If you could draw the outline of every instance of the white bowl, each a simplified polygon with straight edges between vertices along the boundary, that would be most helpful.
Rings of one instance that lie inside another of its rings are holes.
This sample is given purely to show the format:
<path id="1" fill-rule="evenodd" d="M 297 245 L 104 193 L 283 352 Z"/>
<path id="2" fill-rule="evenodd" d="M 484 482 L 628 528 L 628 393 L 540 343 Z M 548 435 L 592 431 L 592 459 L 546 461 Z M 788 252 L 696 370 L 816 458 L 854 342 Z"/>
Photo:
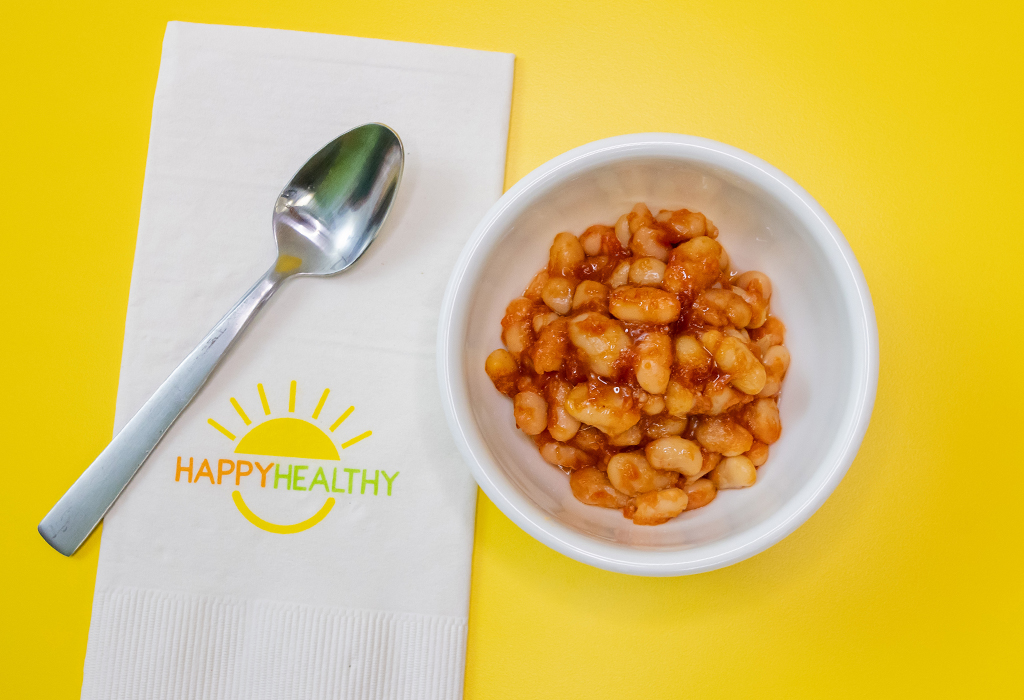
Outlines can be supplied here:
<path id="1" fill-rule="evenodd" d="M 462 252 L 448 286 L 439 323 L 438 368 L 445 412 L 454 438 L 481 488 L 501 511 L 534 538 L 569 557 L 604 569 L 638 575 L 669 576 L 702 572 L 733 564 L 766 549 L 796 529 L 827 499 L 851 465 L 867 427 L 875 396 L 878 368 L 877 327 L 868 288 L 852 251 L 835 223 L 811 196 L 782 172 L 748 153 L 714 141 L 682 135 L 653 133 L 614 137 L 579 147 L 548 162 L 517 183 L 488 211 Z M 654 211 L 684 207 L 705 213 L 717 225 L 734 269 L 765 271 L 773 281 L 772 311 L 785 323 L 792 360 L 780 401 L 783 433 L 751 488 L 721 492 L 711 504 L 656 527 L 636 526 L 618 511 L 583 505 L 572 496 L 566 475 L 542 460 L 531 440 L 515 428 L 511 401 L 496 391 L 483 369 L 486 356 L 501 345 L 499 324 L 507 304 L 521 293 L 534 274 L 545 265 L 552 240 L 559 231 L 581 232 L 593 223 L 611 224 L 640 200 Z"/>

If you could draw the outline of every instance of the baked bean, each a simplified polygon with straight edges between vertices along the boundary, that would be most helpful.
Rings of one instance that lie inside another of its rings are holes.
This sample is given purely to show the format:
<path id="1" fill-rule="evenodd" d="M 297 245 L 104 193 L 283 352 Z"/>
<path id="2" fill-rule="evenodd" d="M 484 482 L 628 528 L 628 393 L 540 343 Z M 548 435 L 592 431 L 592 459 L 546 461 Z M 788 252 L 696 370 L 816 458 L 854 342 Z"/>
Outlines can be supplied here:
<path id="1" fill-rule="evenodd" d="M 580 242 L 572 233 L 563 232 L 556 235 L 550 250 L 548 271 L 551 276 L 572 277 L 576 275 L 579 265 L 584 262 L 586 255 Z"/>
<path id="2" fill-rule="evenodd" d="M 652 394 L 664 394 L 667 388 L 671 373 L 672 361 L 672 345 L 670 336 L 664 333 L 651 332 L 645 335 L 635 346 L 636 358 L 636 365 L 635 369 L 637 381 L 644 390 Z"/>
<path id="3" fill-rule="evenodd" d="M 544 286 L 541 296 L 544 303 L 553 311 L 561 315 L 567 315 L 572 308 L 574 289 L 574 285 L 567 279 L 560 277 L 550 277 Z"/>
<path id="4" fill-rule="evenodd" d="M 528 371 L 528 367 L 521 365 L 521 374 L 516 383 L 516 393 L 521 392 L 526 392 L 543 393 L 542 382 L 537 382 L 537 375 L 531 375 Z"/>
<path id="5" fill-rule="evenodd" d="M 681 259 L 692 260 L 713 260 L 717 262 L 720 258 L 720 254 L 723 247 L 721 244 L 709 237 L 698 237 L 676 246 L 675 251 L 680 253 Z"/>
<path id="6" fill-rule="evenodd" d="M 524 292 L 523 297 L 527 298 L 536 303 L 541 302 L 541 295 L 543 288 L 549 277 L 547 270 L 543 269 L 536 274 Z"/>
<path id="7" fill-rule="evenodd" d="M 756 482 L 757 471 L 750 459 L 741 455 L 727 457 L 711 472 L 710 479 L 717 490 L 744 488 L 751 486 Z"/>
<path id="8" fill-rule="evenodd" d="M 554 441 L 549 441 L 542 444 L 539 449 L 542 458 L 550 464 L 566 469 L 574 470 L 594 466 L 596 462 L 595 458 L 577 447 Z"/>
<path id="9" fill-rule="evenodd" d="M 782 427 L 778 408 L 774 399 L 768 398 L 763 398 L 755 401 L 745 408 L 743 415 L 747 427 L 757 440 L 770 445 L 779 439 Z"/>
<path id="10" fill-rule="evenodd" d="M 662 284 L 666 267 L 665 263 L 654 257 L 642 257 L 635 260 L 629 268 L 628 278 L 629 284 L 640 286 L 656 286 Z"/>
<path id="11" fill-rule="evenodd" d="M 541 328 L 536 340 L 527 352 L 534 369 L 537 373 L 555 372 L 559 370 L 569 350 L 569 342 L 567 328 L 568 324 L 566 319 L 560 317 Z"/>
<path id="12" fill-rule="evenodd" d="M 660 414 L 666 410 L 666 403 L 664 397 L 659 395 L 649 395 L 648 399 L 642 403 L 641 409 L 644 414 L 651 416 Z"/>
<path id="13" fill-rule="evenodd" d="M 572 440 L 573 445 L 589 453 L 599 453 L 605 450 L 608 444 L 608 439 L 606 435 L 597 429 L 583 424 Z"/>
<path id="14" fill-rule="evenodd" d="M 602 283 L 590 280 L 583 280 L 576 288 L 572 303 L 572 312 L 593 311 L 608 313 L 608 301 L 609 289 Z"/>
<path id="15" fill-rule="evenodd" d="M 533 316 L 532 326 L 535 334 L 539 333 L 541 329 L 556 319 L 560 318 L 559 314 L 553 311 L 548 311 L 539 313 Z"/>
<path id="16" fill-rule="evenodd" d="M 569 414 L 563 405 L 571 389 L 570 385 L 563 380 L 556 378 L 549 381 L 546 388 L 546 396 L 548 403 L 548 411 L 547 430 L 554 439 L 560 442 L 566 442 L 574 437 L 580 428 L 580 422 Z"/>
<path id="17" fill-rule="evenodd" d="M 642 441 L 643 433 L 637 424 L 622 433 L 608 437 L 608 443 L 613 446 L 619 447 L 636 446 Z"/>
<path id="18" fill-rule="evenodd" d="M 580 350 L 592 372 L 604 377 L 613 377 L 616 371 L 616 365 L 623 353 L 630 349 L 633 344 L 620 322 L 596 312 L 587 312 L 571 318 L 568 332 L 571 343 Z"/>
<path id="19" fill-rule="evenodd" d="M 767 377 L 765 385 L 757 396 L 763 398 L 773 397 L 777 395 L 781 389 L 782 378 L 773 376 L 769 374 Z"/>
<path id="20" fill-rule="evenodd" d="M 749 291 L 740 287 L 734 286 L 731 290 L 740 296 L 751 307 L 751 318 L 745 326 L 752 329 L 761 327 L 767 319 L 769 311 L 769 302 L 754 291 Z"/>
<path id="21" fill-rule="evenodd" d="M 505 327 L 513 323 L 531 320 L 537 311 L 538 307 L 533 301 L 525 297 L 520 297 L 512 300 L 506 308 L 506 312 L 502 320 L 502 326 Z"/>
<path id="22" fill-rule="evenodd" d="M 590 387 L 586 384 L 580 384 L 573 388 L 566 398 L 565 407 L 572 417 L 611 436 L 618 435 L 629 429 L 639 422 L 641 415 L 634 399 L 619 387 L 612 385 L 601 385 Z"/>
<path id="23" fill-rule="evenodd" d="M 764 324 L 751 332 L 751 337 L 758 345 L 762 351 L 762 357 L 771 347 L 784 344 L 785 327 L 776 317 L 768 317 Z"/>
<path id="24" fill-rule="evenodd" d="M 702 448 L 703 463 L 700 474 L 690 477 L 686 477 L 686 483 L 692 483 L 705 476 L 715 469 L 724 457 L 720 453 L 710 452 Z"/>
<path id="25" fill-rule="evenodd" d="M 714 354 L 722 340 L 726 337 L 724 333 L 718 330 L 709 330 L 704 332 L 700 336 L 700 341 L 707 351 Z"/>
<path id="26" fill-rule="evenodd" d="M 736 286 L 755 293 L 765 300 L 770 300 L 772 293 L 772 286 L 769 277 L 760 271 L 749 271 L 740 275 L 736 280 Z"/>
<path id="27" fill-rule="evenodd" d="M 739 295 L 729 289 L 707 289 L 698 296 L 694 308 L 694 322 L 712 326 L 724 327 L 730 324 L 742 329 L 750 322 L 752 311 L 750 305 Z"/>
<path id="28" fill-rule="evenodd" d="M 703 417 L 699 420 L 695 433 L 697 441 L 709 451 L 717 452 L 727 457 L 740 455 L 750 449 L 753 441 L 753 436 L 747 429 L 727 417 L 712 416 L 714 417 Z"/>
<path id="29" fill-rule="evenodd" d="M 724 335 L 733 337 L 741 340 L 750 347 L 752 344 L 747 329 L 739 329 L 732 327 L 728 327 L 723 330 Z M 756 345 L 752 346 L 756 348 Z"/>
<path id="30" fill-rule="evenodd" d="M 624 213 L 617 221 L 615 227 L 615 235 L 620 244 L 624 249 L 628 249 L 630 241 L 631 235 L 629 224 L 629 215 Z"/>
<path id="31" fill-rule="evenodd" d="M 676 211 L 661 210 L 655 219 L 664 226 L 672 235 L 672 242 L 676 243 L 689 240 L 696 237 L 705 235 L 707 228 L 707 219 L 701 212 L 693 212 L 684 209 Z"/>
<path id="32" fill-rule="evenodd" d="M 774 345 L 767 350 L 763 355 L 763 363 L 767 371 L 774 375 L 780 376 L 784 376 L 788 370 L 791 358 L 788 349 L 783 345 Z"/>
<path id="33" fill-rule="evenodd" d="M 580 237 L 580 241 L 586 255 L 590 257 L 608 256 L 621 254 L 626 247 L 618 241 L 615 228 L 603 225 L 594 225 L 587 229 Z"/>
<path id="34" fill-rule="evenodd" d="M 666 409 L 669 414 L 676 417 L 683 418 L 691 411 L 694 406 L 696 399 L 694 392 L 679 382 L 670 379 L 665 395 L 666 405 Z"/>
<path id="35" fill-rule="evenodd" d="M 700 473 L 703 460 L 700 448 L 696 443 L 677 436 L 659 438 L 647 444 L 645 448 L 645 456 L 652 467 L 660 470 L 677 472 L 687 476 L 693 476 Z"/>
<path id="36" fill-rule="evenodd" d="M 667 239 L 666 232 L 658 226 L 646 205 L 638 202 L 627 216 L 627 220 L 631 236 L 629 247 L 636 257 L 653 257 L 663 261 L 667 261 L 672 248 Z"/>
<path id="37" fill-rule="evenodd" d="M 514 398 L 514 414 L 517 426 L 528 435 L 538 435 L 547 428 L 547 414 L 548 408 L 547 403 L 540 394 L 530 391 L 524 391 L 516 394 Z"/>
<path id="38" fill-rule="evenodd" d="M 678 474 L 673 472 L 667 472 L 654 469 L 648 462 L 642 451 L 617 453 L 609 460 L 607 472 L 609 480 L 616 489 L 630 496 L 635 496 L 641 493 L 658 490 L 674 486 L 678 480 Z"/>
<path id="39" fill-rule="evenodd" d="M 653 417 L 642 420 L 642 427 L 647 438 L 654 440 L 670 436 L 675 436 L 680 435 L 685 431 L 688 420 L 667 414 L 661 414 Z"/>
<path id="40" fill-rule="evenodd" d="M 768 445 L 755 439 L 752 446 L 744 455 L 749 459 L 755 467 L 760 467 L 767 461 L 769 450 Z"/>
<path id="41" fill-rule="evenodd" d="M 703 395 L 708 402 L 700 407 L 704 410 L 699 411 L 709 415 L 719 415 L 727 412 L 750 399 L 745 394 L 738 392 L 728 385 L 721 386 L 717 385 L 711 385 Z"/>
<path id="42" fill-rule="evenodd" d="M 732 376 L 731 381 L 734 386 L 747 394 L 756 395 L 763 389 L 767 378 L 765 368 L 741 340 L 731 337 L 724 337 L 714 350 L 714 359 L 720 368 Z"/>
<path id="43" fill-rule="evenodd" d="M 707 394 L 713 392 L 714 388 L 705 387 L 703 392 L 699 393 L 694 392 L 694 401 L 693 405 L 689 411 L 689 415 L 711 415 L 713 407 L 711 399 Z"/>
<path id="44" fill-rule="evenodd" d="M 646 227 L 649 228 L 655 226 L 655 220 L 646 204 L 641 202 L 634 205 L 632 209 L 626 216 L 627 223 L 631 234 L 635 234 L 641 229 Z"/>
<path id="45" fill-rule="evenodd" d="M 702 344 L 695 337 L 688 335 L 681 335 L 676 337 L 674 343 L 675 359 L 678 364 L 685 369 L 692 372 L 704 372 L 712 367 L 712 357 Z"/>
<path id="46" fill-rule="evenodd" d="M 518 378 L 519 367 L 512 355 L 506 349 L 499 349 L 492 352 L 487 358 L 485 364 L 486 373 L 500 392 L 510 396 L 515 388 L 515 383 Z"/>
<path id="47" fill-rule="evenodd" d="M 554 237 L 546 267 L 534 275 L 523 296 L 510 302 L 501 321 L 504 348 L 489 355 L 484 368 L 498 390 L 513 398 L 513 412 L 520 429 L 531 435 L 544 460 L 571 473 L 570 485 L 575 497 L 583 503 L 619 509 L 637 524 L 657 524 L 712 501 L 718 489 L 751 485 L 781 430 L 777 399 L 790 363 L 783 323 L 771 315 L 772 282 L 762 271 L 730 272 L 730 256 L 717 240 L 719 229 L 701 213 L 684 209 L 660 211 L 655 218 L 644 203 L 638 203 L 612 226 L 594 224 L 577 237 L 566 231 Z"/>
<path id="48" fill-rule="evenodd" d="M 643 493 L 636 498 L 635 509 L 632 519 L 634 524 L 651 526 L 661 524 L 675 517 L 686 510 L 688 501 L 687 493 L 683 489 L 675 488 L 670 488 L 662 490 Z"/>
<path id="49" fill-rule="evenodd" d="M 665 235 L 662 229 L 649 226 L 644 226 L 634 233 L 630 242 L 630 249 L 636 256 L 645 257 L 653 257 L 663 262 L 668 260 L 672 249 L 670 244 L 664 241 Z"/>
<path id="50" fill-rule="evenodd" d="M 758 397 L 769 397 L 777 395 L 781 389 L 781 385 L 790 363 L 790 355 L 788 349 L 782 345 L 773 345 L 764 353 L 763 360 L 767 375 L 766 383 Z"/>
<path id="51" fill-rule="evenodd" d="M 750 324 L 752 316 L 752 308 L 743 297 L 730 289 L 721 289 L 722 294 L 716 300 L 716 304 L 724 305 L 724 310 L 730 323 L 737 329 L 743 329 Z M 716 290 L 708 290 L 703 293 L 706 295 Z M 738 332 L 746 333 L 746 330 Z"/>
<path id="52" fill-rule="evenodd" d="M 717 494 L 717 490 L 711 480 L 706 478 L 701 478 L 691 482 L 685 483 L 682 487 L 688 497 L 686 511 L 694 510 L 706 506 L 714 499 Z"/>
<path id="53" fill-rule="evenodd" d="M 607 281 L 610 288 L 617 288 L 627 284 L 631 267 L 630 263 L 627 261 L 623 261 L 616 266 Z"/>
<path id="54" fill-rule="evenodd" d="M 600 231 L 596 229 L 599 227 L 591 227 L 580 236 L 579 240 L 584 251 L 587 256 L 597 256 L 601 254 L 601 249 L 602 237 Z"/>
<path id="55" fill-rule="evenodd" d="M 627 285 L 614 289 L 609 296 L 609 309 L 612 316 L 627 322 L 664 324 L 671 323 L 679 318 L 681 308 L 679 300 L 676 295 L 655 287 L 636 287 Z"/>
<path id="56" fill-rule="evenodd" d="M 665 288 L 675 293 L 683 293 L 692 298 L 705 289 L 711 287 L 719 278 L 722 273 L 720 261 L 722 246 L 708 236 L 699 236 L 677 246 L 669 258 L 664 280 Z"/>
<path id="57" fill-rule="evenodd" d="M 518 359 L 522 353 L 533 341 L 533 336 L 531 327 L 524 323 L 516 323 L 505 328 L 502 334 L 502 340 L 512 355 Z"/>
<path id="58" fill-rule="evenodd" d="M 626 495 L 616 490 L 612 485 L 604 471 L 591 467 L 585 467 L 573 472 L 570 476 L 570 488 L 576 499 L 585 504 L 616 509 L 624 507 L 629 499 Z"/>
<path id="59" fill-rule="evenodd" d="M 579 270 L 581 277 L 592 280 L 604 280 L 610 271 L 614 269 L 617 264 L 617 260 L 607 255 L 598 255 L 600 256 L 588 257 Z"/>
<path id="60" fill-rule="evenodd" d="M 518 362 L 522 352 L 533 342 L 534 336 L 532 329 L 532 317 L 535 311 L 535 305 L 530 299 L 523 297 L 512 300 L 506 309 L 506 313 L 501 322 L 503 328 L 502 340 L 508 350 Z"/>

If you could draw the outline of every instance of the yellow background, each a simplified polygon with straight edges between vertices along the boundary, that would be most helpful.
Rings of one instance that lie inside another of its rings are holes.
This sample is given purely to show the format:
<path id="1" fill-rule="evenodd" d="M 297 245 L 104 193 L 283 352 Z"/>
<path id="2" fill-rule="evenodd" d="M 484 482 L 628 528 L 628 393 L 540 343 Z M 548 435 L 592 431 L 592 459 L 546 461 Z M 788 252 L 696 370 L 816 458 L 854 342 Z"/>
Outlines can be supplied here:
<path id="1" fill-rule="evenodd" d="M 480 496 L 466 678 L 466 698 L 1020 697 L 1024 633 L 1021 504 L 1022 289 L 1020 284 L 1024 219 L 1021 3 L 755 2 L 618 3 L 597 1 L 409 2 L 242 0 L 6 3 L 0 24 L 0 189 L 3 199 L 0 442 L 0 562 L 0 696 L 69 699 L 79 693 L 98 548 L 96 536 L 70 561 L 50 550 L 35 533 L 35 524 L 110 437 L 152 102 L 165 22 L 173 20 L 265 26 L 514 52 L 517 57 L 506 185 L 563 151 L 598 138 L 638 131 L 672 131 L 709 137 L 749 150 L 793 176 L 832 214 L 861 261 L 877 307 L 882 369 L 873 421 L 857 460 L 830 500 L 799 531 L 763 554 L 724 570 L 678 579 L 643 579 L 603 572 L 566 559 L 528 538 Z"/>

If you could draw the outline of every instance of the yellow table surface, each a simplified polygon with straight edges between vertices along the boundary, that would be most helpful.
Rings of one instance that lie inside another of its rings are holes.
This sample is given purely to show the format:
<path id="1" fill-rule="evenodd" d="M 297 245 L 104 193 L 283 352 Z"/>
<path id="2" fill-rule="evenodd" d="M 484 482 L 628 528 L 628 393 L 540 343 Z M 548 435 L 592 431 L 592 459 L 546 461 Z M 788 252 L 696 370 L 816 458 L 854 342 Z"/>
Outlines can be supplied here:
<path id="1" fill-rule="evenodd" d="M 680 132 L 718 139 L 763 157 L 796 179 L 832 214 L 861 262 L 877 308 L 882 367 L 873 419 L 857 460 L 828 503 L 792 536 L 758 556 L 723 570 L 683 578 L 647 579 L 608 573 L 572 561 L 534 542 L 480 494 L 466 676 L 466 698 L 1021 697 L 1024 636 L 1021 464 L 1024 290 L 1020 286 L 1024 208 L 1022 3 L 758 2 L 453 1 L 104 0 L 78 3 L 6 2 L 0 24 L 0 179 L 3 202 L 1 421 L 4 450 L 0 519 L 0 697 L 71 698 L 79 694 L 99 541 L 95 534 L 71 560 L 51 551 L 35 532 L 36 523 L 110 438 L 152 103 L 165 23 L 174 20 L 273 27 L 487 49 L 517 54 L 506 185 L 564 150 L 607 136 L 642 131 Z"/>

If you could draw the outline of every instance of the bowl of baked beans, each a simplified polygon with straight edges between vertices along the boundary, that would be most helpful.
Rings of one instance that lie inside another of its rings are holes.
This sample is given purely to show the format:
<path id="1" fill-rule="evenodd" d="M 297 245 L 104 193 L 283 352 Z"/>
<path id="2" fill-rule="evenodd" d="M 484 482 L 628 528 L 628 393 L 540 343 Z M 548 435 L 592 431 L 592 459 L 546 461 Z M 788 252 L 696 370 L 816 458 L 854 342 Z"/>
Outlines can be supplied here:
<path id="1" fill-rule="evenodd" d="M 878 374 L 877 328 L 867 284 L 846 239 L 822 207 L 786 174 L 746 152 L 711 140 L 672 134 L 639 134 L 610 138 L 577 148 L 541 166 L 510 189 L 488 212 L 470 238 L 455 267 L 443 302 L 438 339 L 438 368 L 444 408 L 455 441 L 481 488 L 502 512 L 537 540 L 578 561 L 622 573 L 666 576 L 696 573 L 730 565 L 767 549 L 804 523 L 832 493 L 853 461 L 870 420 Z"/>

